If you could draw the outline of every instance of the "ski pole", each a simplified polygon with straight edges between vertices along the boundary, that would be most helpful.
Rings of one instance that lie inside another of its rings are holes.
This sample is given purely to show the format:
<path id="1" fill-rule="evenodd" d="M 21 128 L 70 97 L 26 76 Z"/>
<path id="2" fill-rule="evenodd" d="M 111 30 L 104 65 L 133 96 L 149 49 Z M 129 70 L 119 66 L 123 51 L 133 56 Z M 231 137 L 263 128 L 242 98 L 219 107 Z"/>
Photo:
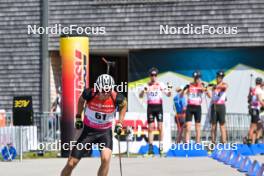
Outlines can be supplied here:
<path id="1" fill-rule="evenodd" d="M 117 135 L 118 141 L 118 145 L 119 159 L 119 165 L 120 171 L 120 175 L 123 176 L 122 169 L 122 163 L 121 152 L 120 139 L 120 135 Z"/>

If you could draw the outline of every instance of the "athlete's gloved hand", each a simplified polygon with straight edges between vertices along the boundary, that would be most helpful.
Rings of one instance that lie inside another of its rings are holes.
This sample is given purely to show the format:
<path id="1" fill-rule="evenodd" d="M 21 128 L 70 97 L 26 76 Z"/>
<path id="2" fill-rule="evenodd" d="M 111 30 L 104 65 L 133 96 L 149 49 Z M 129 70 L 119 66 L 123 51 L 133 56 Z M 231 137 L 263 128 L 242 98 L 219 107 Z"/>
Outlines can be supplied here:
<path id="1" fill-rule="evenodd" d="M 190 87 L 190 85 L 188 84 L 184 87 L 183 91 L 184 91 Z"/>
<path id="2" fill-rule="evenodd" d="M 206 86 L 208 87 L 212 87 L 217 86 L 215 84 L 211 83 Z"/>
<path id="3" fill-rule="evenodd" d="M 167 86 L 168 90 L 171 90 L 173 86 L 168 82 L 167 81 Z"/>
<path id="4" fill-rule="evenodd" d="M 122 131 L 122 127 L 123 128 L 121 123 L 117 123 L 115 126 L 114 132 L 118 135 L 121 135 Z"/>
<path id="5" fill-rule="evenodd" d="M 76 116 L 75 127 L 77 129 L 82 129 L 83 127 L 83 122 L 81 118 L 81 115 L 77 114 Z"/>

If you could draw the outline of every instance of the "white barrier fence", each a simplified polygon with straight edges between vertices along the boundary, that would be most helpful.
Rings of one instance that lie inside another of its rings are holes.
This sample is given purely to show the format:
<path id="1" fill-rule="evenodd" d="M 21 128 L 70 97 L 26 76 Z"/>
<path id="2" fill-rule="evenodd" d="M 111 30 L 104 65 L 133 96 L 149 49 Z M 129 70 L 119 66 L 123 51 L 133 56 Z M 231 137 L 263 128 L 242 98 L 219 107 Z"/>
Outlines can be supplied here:
<path id="1" fill-rule="evenodd" d="M 23 126 L 19 127 L 9 126 L 10 127 L 6 127 L 0 128 L 0 148 L 1 148 L 11 142 L 18 152 L 19 151 L 21 150 L 21 146 L 23 152 L 31 150 L 37 150 L 38 141 L 37 138 L 37 127 L 35 126 Z"/>
<path id="2" fill-rule="evenodd" d="M 228 142 L 232 142 L 241 143 L 243 142 L 243 138 L 247 136 L 248 134 L 249 127 L 251 122 L 251 118 L 250 115 L 246 114 L 238 113 L 227 113 L 226 116 L 226 124 L 227 138 Z M 211 139 L 211 133 L 210 129 L 211 129 L 210 121 L 208 115 L 209 114 L 202 114 L 201 125 L 201 140 L 204 141 L 210 141 Z M 172 137 L 174 141 L 177 132 L 177 128 L 175 123 L 171 123 Z M 191 139 L 195 141 L 195 132 L 194 121 L 191 130 Z M 220 133 L 219 124 L 218 127 L 217 132 L 218 140 L 216 141 L 220 141 Z M 174 122 L 174 117 L 172 114 L 172 120 L 170 121 Z"/>
<path id="3" fill-rule="evenodd" d="M 34 126 L 16 127 L 12 126 L 12 115 L 10 114 L 6 117 L 8 117 L 9 126 L 4 127 L 0 128 L 0 147 L 8 143 L 12 143 L 16 147 L 17 151 L 20 151 L 21 144 L 19 143 L 22 135 L 22 141 L 23 151 L 37 150 L 39 143 L 57 143 L 60 139 L 60 116 L 55 114 L 49 113 L 39 113 L 34 115 Z M 228 138 L 228 142 L 237 142 L 241 143 L 243 141 L 243 137 L 247 136 L 248 131 L 250 123 L 250 116 L 246 114 L 226 114 L 226 123 Z M 134 153 L 139 148 L 139 144 L 142 145 L 146 144 L 147 138 L 147 130 L 146 113 L 141 113 L 129 112 L 126 119 L 131 121 L 135 134 L 133 136 L 133 140 L 129 143 L 133 149 L 130 149 L 130 152 Z M 175 142 L 176 131 L 177 129 L 174 120 L 174 116 L 169 114 L 164 113 L 164 118 L 165 136 L 164 140 L 165 148 L 169 147 L 169 144 Z M 210 128 L 202 128 L 202 141 L 210 141 Z M 203 114 L 202 121 L 202 126 L 204 126 L 206 119 L 206 114 Z M 123 141 L 121 147 L 124 152 L 126 148 L 125 140 Z M 114 151 L 116 152 L 117 141 L 114 138 Z M 192 140 L 195 136 L 194 128 L 192 130 Z M 220 133 L 218 129 L 218 138 Z M 141 124 L 141 126 L 137 124 Z"/>
<path id="4" fill-rule="evenodd" d="M 12 113 L 6 113 L 5 117 L 6 117 L 5 123 L 4 127 L 0 127 L 0 149 L 4 146 L 10 143 L 12 143 L 15 148 L 19 153 L 21 148 L 24 152 L 38 150 L 40 144 L 51 143 L 57 142 L 60 138 L 60 114 L 52 113 L 46 112 L 48 113 L 34 113 L 34 117 L 33 126 L 12 126 L 13 122 Z"/>

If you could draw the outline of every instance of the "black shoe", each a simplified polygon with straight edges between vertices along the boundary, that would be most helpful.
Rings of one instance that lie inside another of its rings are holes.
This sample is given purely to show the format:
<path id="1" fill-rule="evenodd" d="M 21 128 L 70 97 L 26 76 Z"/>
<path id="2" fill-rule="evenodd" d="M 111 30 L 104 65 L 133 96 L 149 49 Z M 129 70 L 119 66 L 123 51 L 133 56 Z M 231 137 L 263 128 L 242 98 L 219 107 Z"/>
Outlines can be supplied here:
<path id="1" fill-rule="evenodd" d="M 148 153 L 149 155 L 153 155 L 154 153 L 153 149 L 153 145 L 151 144 L 149 145 L 149 149 Z"/>
<path id="2" fill-rule="evenodd" d="M 164 154 L 163 148 L 163 144 L 160 144 L 159 148 L 159 152 L 160 156 L 163 156 Z"/>
<path id="3" fill-rule="evenodd" d="M 247 139 L 247 145 L 249 145 L 249 147 L 252 143 L 252 139 Z"/>

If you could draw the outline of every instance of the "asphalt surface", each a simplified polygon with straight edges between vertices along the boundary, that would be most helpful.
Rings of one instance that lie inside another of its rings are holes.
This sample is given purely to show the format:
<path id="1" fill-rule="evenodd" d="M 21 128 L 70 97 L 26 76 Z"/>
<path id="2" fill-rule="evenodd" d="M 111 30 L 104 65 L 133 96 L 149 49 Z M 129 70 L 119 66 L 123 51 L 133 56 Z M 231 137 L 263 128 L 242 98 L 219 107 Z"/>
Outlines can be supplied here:
<path id="1" fill-rule="evenodd" d="M 219 162 L 209 158 L 205 157 L 199 157 L 195 158 L 123 158 L 123 176 L 177 176 L 236 176 L 245 175 L 230 167 Z M 4 173 L 4 175 L 13 176 L 23 175 L 32 176 L 58 176 L 61 170 L 65 164 L 67 160 L 63 158 L 58 159 L 32 159 L 24 160 L 21 162 L 17 161 L 9 162 L 0 162 L 1 173 Z M 101 161 L 97 158 L 83 158 L 73 172 L 72 176 L 96 176 L 97 170 Z M 109 176 L 119 176 L 119 162 L 118 158 L 113 158 L 111 164 L 110 172 Z"/>

